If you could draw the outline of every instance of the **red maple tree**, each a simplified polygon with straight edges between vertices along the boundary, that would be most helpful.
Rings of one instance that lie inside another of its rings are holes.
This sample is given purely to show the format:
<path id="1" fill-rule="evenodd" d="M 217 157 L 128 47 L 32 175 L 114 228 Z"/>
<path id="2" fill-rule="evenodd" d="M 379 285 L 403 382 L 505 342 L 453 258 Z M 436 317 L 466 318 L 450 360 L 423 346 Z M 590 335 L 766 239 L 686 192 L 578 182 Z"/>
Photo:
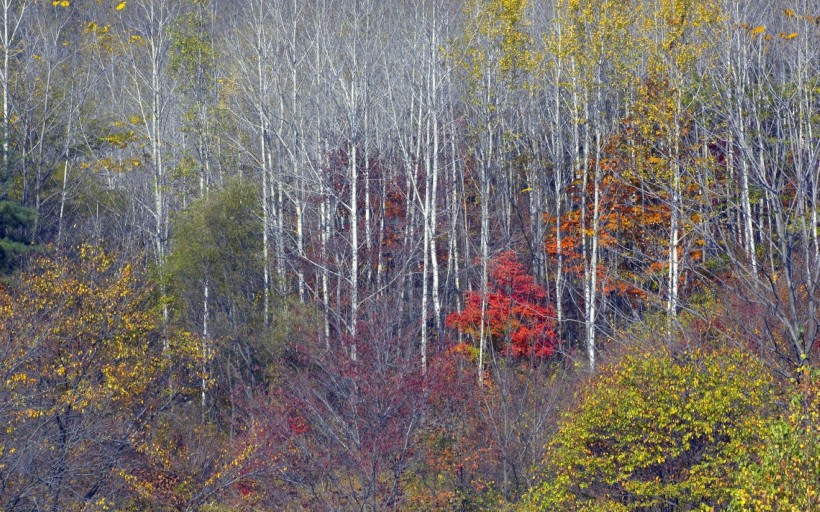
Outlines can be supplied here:
<path id="1" fill-rule="evenodd" d="M 513 251 L 508 251 L 493 259 L 490 263 L 485 319 L 485 332 L 495 348 L 505 354 L 521 357 L 547 357 L 553 353 L 559 341 L 555 328 L 555 310 L 547 301 L 547 291 L 535 282 L 534 278 L 526 273 L 523 265 L 517 261 Z M 450 314 L 447 318 L 447 325 L 474 338 L 478 338 L 481 322 L 481 291 L 467 291 L 465 295 L 465 305 L 464 310 Z"/>

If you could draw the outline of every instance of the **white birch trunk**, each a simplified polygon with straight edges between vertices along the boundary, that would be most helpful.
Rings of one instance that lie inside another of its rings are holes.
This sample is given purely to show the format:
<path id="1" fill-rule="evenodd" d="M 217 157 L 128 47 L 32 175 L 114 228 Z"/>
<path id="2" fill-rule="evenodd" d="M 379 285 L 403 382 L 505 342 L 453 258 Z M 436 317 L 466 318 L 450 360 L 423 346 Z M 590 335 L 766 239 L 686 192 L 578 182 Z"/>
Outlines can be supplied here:
<path id="1" fill-rule="evenodd" d="M 350 275 L 350 315 L 349 334 L 351 338 L 350 358 L 355 361 L 357 358 L 356 324 L 358 319 L 358 288 L 359 284 L 358 275 L 359 264 L 358 253 L 359 242 L 358 225 L 358 198 L 357 167 L 356 163 L 357 157 L 357 147 L 355 142 L 351 139 L 350 148 L 349 176 L 350 184 L 350 203 L 349 207 L 350 215 L 350 242 L 351 252 Z"/>

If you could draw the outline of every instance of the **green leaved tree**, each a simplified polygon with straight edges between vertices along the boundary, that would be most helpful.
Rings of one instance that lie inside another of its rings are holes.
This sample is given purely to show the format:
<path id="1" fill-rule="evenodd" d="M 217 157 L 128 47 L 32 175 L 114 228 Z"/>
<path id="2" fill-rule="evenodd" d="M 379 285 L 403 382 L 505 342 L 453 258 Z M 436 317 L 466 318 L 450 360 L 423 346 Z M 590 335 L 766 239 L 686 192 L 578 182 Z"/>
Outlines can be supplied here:
<path id="1" fill-rule="evenodd" d="M 36 211 L 8 200 L 0 200 L 0 273 L 8 272 L 14 267 L 20 255 L 32 250 L 32 242 L 29 231 L 36 219 Z"/>
<path id="2" fill-rule="evenodd" d="M 546 455 L 544 482 L 534 488 L 523 510 L 688 510 L 726 506 L 737 483 L 738 468 L 749 452 L 759 446 L 765 431 L 765 419 L 776 395 L 776 388 L 770 375 L 760 362 L 742 351 L 725 349 L 693 349 L 675 353 L 666 348 L 627 355 L 619 364 L 602 369 L 600 376 L 582 391 L 580 406 L 568 412 Z"/>

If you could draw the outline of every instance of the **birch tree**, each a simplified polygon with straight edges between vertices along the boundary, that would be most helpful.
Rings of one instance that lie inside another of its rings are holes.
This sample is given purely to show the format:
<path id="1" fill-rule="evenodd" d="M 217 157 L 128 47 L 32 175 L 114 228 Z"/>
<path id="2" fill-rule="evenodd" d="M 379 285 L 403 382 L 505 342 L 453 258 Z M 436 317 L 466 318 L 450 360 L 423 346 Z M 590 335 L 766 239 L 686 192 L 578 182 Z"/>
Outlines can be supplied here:
<path id="1" fill-rule="evenodd" d="M 169 171 L 170 148 L 168 143 L 170 119 L 173 106 L 168 73 L 169 50 L 171 43 L 171 29 L 182 7 L 182 3 L 169 1 L 139 0 L 131 4 L 120 4 L 117 9 L 119 16 L 120 42 L 127 46 L 126 57 L 121 68 L 131 82 L 127 92 L 137 113 L 134 120 L 139 124 L 148 143 L 150 167 L 150 186 L 151 202 L 145 205 L 153 224 L 149 230 L 154 256 L 159 269 L 164 265 L 169 249 L 169 216 L 172 205 L 171 196 L 171 177 Z M 169 317 L 168 305 L 163 304 L 163 317 L 167 323 Z M 166 293 L 161 279 L 161 294 Z"/>
<path id="2" fill-rule="evenodd" d="M 598 275 L 601 208 L 602 149 L 612 127 L 612 123 L 622 108 L 623 91 L 631 85 L 633 77 L 631 59 L 635 58 L 629 34 L 631 19 L 638 4 L 630 4 L 628 8 L 608 2 L 586 3 L 569 0 L 559 4 L 558 12 L 563 13 L 554 30 L 562 36 L 558 40 L 567 53 L 567 77 L 564 86 L 569 88 L 571 117 L 573 128 L 573 149 L 571 153 L 575 171 L 575 180 L 580 182 L 581 192 L 579 210 L 581 230 L 581 246 L 583 269 L 584 339 L 590 370 L 595 368 L 597 323 L 600 303 Z"/>
<path id="3" fill-rule="evenodd" d="M 490 255 L 490 211 L 492 183 L 501 181 L 503 171 L 509 163 L 505 159 L 507 137 L 514 136 L 515 127 L 504 125 L 505 96 L 522 87 L 525 75 L 534 68 L 535 58 L 530 49 L 531 38 L 527 31 L 526 1 L 480 1 L 469 2 L 465 8 L 468 23 L 458 49 L 468 87 L 468 99 L 474 112 L 474 156 L 479 174 L 478 183 L 481 212 L 480 217 L 480 245 L 482 306 L 481 311 L 482 320 L 479 331 L 478 380 L 483 381 L 484 356 L 487 350 L 485 326 L 486 300 L 488 271 L 487 267 Z"/>
<path id="4" fill-rule="evenodd" d="M 726 124 L 727 151 L 721 156 L 727 173 L 740 168 L 741 222 L 715 222 L 709 239 L 728 257 L 740 285 L 736 290 L 738 297 L 761 314 L 764 323 L 749 322 L 746 328 L 774 358 L 789 367 L 808 363 L 819 332 L 817 320 L 818 265 L 815 222 L 817 215 L 813 199 L 816 195 L 818 142 L 815 133 L 818 98 L 812 86 L 817 76 L 817 37 L 810 24 L 816 19 L 805 15 L 806 3 L 779 12 L 742 2 L 732 2 L 727 7 L 726 42 L 733 57 L 722 62 L 728 79 L 716 76 L 714 81 L 722 99 L 719 119 Z"/>
<path id="5" fill-rule="evenodd" d="M 13 107 L 10 89 L 13 78 L 12 60 L 19 51 L 20 36 L 25 26 L 26 14 L 34 1 L 3 0 L 0 6 L 2 10 L 2 40 L 3 56 L 2 75 L 0 75 L 0 86 L 2 86 L 3 104 L 2 162 L 3 170 L 3 187 L 2 194 L 4 199 L 8 193 L 8 182 L 11 177 L 11 118 Z"/>

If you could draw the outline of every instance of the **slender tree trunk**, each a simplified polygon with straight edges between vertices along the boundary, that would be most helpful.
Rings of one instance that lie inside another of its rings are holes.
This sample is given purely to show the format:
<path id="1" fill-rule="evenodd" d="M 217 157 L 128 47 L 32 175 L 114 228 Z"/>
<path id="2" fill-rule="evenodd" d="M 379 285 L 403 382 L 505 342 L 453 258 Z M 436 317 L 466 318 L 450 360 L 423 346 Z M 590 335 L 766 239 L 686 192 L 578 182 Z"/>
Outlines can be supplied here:
<path id="1" fill-rule="evenodd" d="M 267 161 L 267 148 L 265 132 L 266 122 L 263 109 L 260 104 L 258 109 L 259 133 L 259 145 L 262 181 L 262 243 L 263 287 L 263 312 L 264 324 L 267 328 L 270 317 L 270 302 L 271 290 L 270 267 L 270 228 L 271 224 L 270 205 L 270 193 L 269 182 L 270 178 Z M 260 80 L 261 78 L 261 63 L 260 65 Z"/>
<path id="2" fill-rule="evenodd" d="M 266 56 L 264 51 L 265 45 L 265 36 L 263 24 L 263 6 L 260 2 L 255 42 L 256 50 L 256 95 L 254 99 L 256 106 L 259 151 L 258 160 L 261 167 L 262 189 L 261 205 L 262 213 L 262 254 L 263 288 L 263 316 L 264 326 L 268 326 L 270 318 L 271 280 L 270 271 L 271 266 L 270 257 L 271 207 L 270 190 L 270 173 L 268 157 L 268 121 L 264 106 L 264 95 L 267 91 L 266 74 L 264 67 Z"/>
<path id="3" fill-rule="evenodd" d="M 73 108 L 70 108 L 65 137 L 63 152 L 64 163 L 63 172 L 64 170 L 60 194 L 60 202 L 58 222 L 58 231 L 56 243 L 57 247 L 61 247 L 64 227 L 64 218 L 65 206 L 67 198 L 67 188 L 69 177 L 69 169 L 70 143 L 72 131 Z"/>
<path id="4" fill-rule="evenodd" d="M 442 331 L 441 319 L 442 315 L 442 306 L 440 296 L 439 265 L 437 255 L 437 242 L 436 238 L 437 226 L 437 205 L 439 174 L 439 139 L 438 104 L 434 102 L 432 114 L 433 137 L 431 189 L 430 236 L 430 250 L 432 269 L 432 294 L 434 321 L 437 336 L 440 336 Z M 433 85 L 433 89 L 435 95 L 437 86 L 434 72 Z"/>
<path id="5" fill-rule="evenodd" d="M 426 372 L 427 360 L 428 330 L 429 304 L 429 288 L 431 231 L 430 221 L 431 205 L 431 173 L 430 136 L 430 123 L 429 116 L 424 116 L 427 118 L 424 129 L 425 144 L 424 157 L 425 183 L 424 198 L 422 203 L 423 235 L 422 293 L 421 314 L 421 360 L 422 370 Z M 422 124 L 422 117 L 418 122 Z"/>
<path id="6" fill-rule="evenodd" d="M 3 67 L 2 84 L 3 106 L 3 127 L 2 158 L 3 174 L 2 178 L 3 188 L 1 197 L 4 198 L 8 196 L 8 183 L 10 179 L 10 109 L 10 58 L 12 50 L 13 29 L 10 23 L 11 7 L 14 0 L 3 0 Z"/>
<path id="7" fill-rule="evenodd" d="M 741 151 L 740 164 L 741 192 L 741 201 L 743 212 L 743 245 L 754 275 L 757 275 L 757 261 L 755 249 L 755 242 L 752 219 L 749 181 L 748 162 L 746 156 Z M 739 63 L 738 67 L 743 68 L 736 71 L 739 75 L 738 89 L 735 94 L 737 117 L 737 126 L 741 143 L 745 144 L 746 137 L 745 120 L 743 109 L 743 89 L 747 81 L 746 77 L 748 72 L 744 63 Z M 733 167 L 733 148 L 730 144 L 728 151 L 727 159 Z"/>
<path id="8" fill-rule="evenodd" d="M 670 144 L 673 149 L 671 163 L 673 172 L 672 195 L 670 209 L 669 269 L 668 274 L 668 300 L 667 304 L 668 322 L 668 331 L 667 335 L 671 341 L 674 323 L 677 319 L 680 275 L 681 277 L 679 246 L 680 235 L 681 195 L 680 139 L 681 133 L 680 126 L 681 104 L 680 91 L 677 95 L 676 109 L 674 118 L 673 139 Z"/>
<path id="9" fill-rule="evenodd" d="M 320 235 L 321 247 L 320 251 L 321 255 L 321 294 L 324 313 L 324 334 L 327 349 L 330 349 L 330 328 L 331 324 L 330 289 L 330 271 L 329 267 L 331 261 L 329 249 L 329 244 L 332 232 L 332 227 L 331 210 L 329 192 L 323 184 L 323 197 L 320 203 Z"/>
<path id="10" fill-rule="evenodd" d="M 490 217 L 489 212 L 491 171 L 490 167 L 495 158 L 493 115 L 491 105 L 494 100 L 491 95 L 492 88 L 490 84 L 489 74 L 485 85 L 486 91 L 485 104 L 488 110 L 484 128 L 487 138 L 483 157 L 479 162 L 481 177 L 480 175 L 481 227 L 480 243 L 481 259 L 481 307 L 479 337 L 478 382 L 483 384 L 484 374 L 484 359 L 487 349 L 486 315 L 487 307 L 488 283 L 489 243 L 489 231 Z"/>
<path id="11" fill-rule="evenodd" d="M 555 236 L 557 261 L 555 279 L 555 303 L 557 319 L 556 327 L 559 338 L 563 337 L 563 302 L 564 280 L 564 265 L 563 244 L 561 224 L 564 168 L 563 170 L 563 149 L 560 143 L 562 130 L 561 123 L 561 95 L 562 63 L 560 55 L 561 50 L 559 47 L 556 65 L 556 71 L 553 104 L 552 151 L 553 155 L 555 203 Z M 557 38 L 561 40 L 560 30 Z"/>
<path id="12" fill-rule="evenodd" d="M 601 146 L 601 131 L 600 122 L 596 120 L 595 133 L 595 150 L 596 154 L 594 164 L 593 191 L 593 201 L 591 245 L 589 252 L 589 262 L 585 270 L 586 343 L 590 370 L 594 372 L 596 357 L 596 341 L 597 297 L 597 278 L 599 231 L 600 207 L 600 184 L 601 172 L 600 168 Z"/>
<path id="13" fill-rule="evenodd" d="M 365 259 L 365 283 L 368 287 L 372 282 L 372 252 L 373 248 L 372 241 L 371 212 L 370 157 L 369 138 L 366 134 L 363 140 L 363 171 L 364 193 L 364 217 Z M 368 113 L 369 109 L 365 109 L 363 118 L 364 124 L 364 133 L 369 135 L 369 117 Z M 364 103 L 367 104 L 367 99 Z"/>
<path id="14" fill-rule="evenodd" d="M 208 369 L 209 343 L 209 305 L 210 285 L 209 270 L 206 266 L 205 273 L 205 278 L 203 284 L 203 306 L 202 329 L 202 360 L 201 395 L 202 421 L 205 422 L 206 408 L 207 403 L 206 398 L 207 391 Z"/>
<path id="15" fill-rule="evenodd" d="M 351 137 L 349 154 L 350 156 L 349 167 L 350 201 L 349 209 L 350 213 L 350 243 L 351 251 L 350 274 L 350 315 L 349 334 L 351 338 L 350 358 L 355 361 L 357 357 L 357 348 L 356 341 L 358 314 L 359 260 L 358 256 L 359 240 L 358 225 L 359 221 L 358 206 L 358 191 L 357 146 L 352 135 Z"/>

